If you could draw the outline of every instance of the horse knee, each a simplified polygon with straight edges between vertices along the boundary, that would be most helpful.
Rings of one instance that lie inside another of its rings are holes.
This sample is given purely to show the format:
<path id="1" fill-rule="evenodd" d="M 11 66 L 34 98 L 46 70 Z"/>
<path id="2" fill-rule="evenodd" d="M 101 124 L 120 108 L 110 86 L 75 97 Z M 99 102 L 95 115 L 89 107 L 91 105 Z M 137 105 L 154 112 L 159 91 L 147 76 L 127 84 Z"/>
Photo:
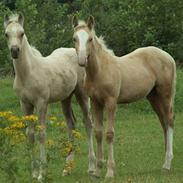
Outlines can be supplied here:
<path id="1" fill-rule="evenodd" d="M 167 122 L 168 126 L 170 126 L 172 129 L 174 126 L 174 122 L 175 116 L 173 112 L 168 116 L 168 118 Z"/>
<path id="2" fill-rule="evenodd" d="M 93 128 L 91 120 L 88 116 L 87 119 L 86 117 L 83 121 L 86 128 L 87 129 L 92 129 Z"/>
<path id="3" fill-rule="evenodd" d="M 40 143 L 44 144 L 46 139 L 46 130 L 44 129 L 42 130 L 40 130 L 39 135 L 39 139 Z"/>
<path id="4" fill-rule="evenodd" d="M 107 143 L 109 143 L 113 142 L 114 136 L 114 132 L 113 131 L 109 131 L 107 132 L 106 133 L 106 139 Z"/>
<path id="5" fill-rule="evenodd" d="M 95 137 L 97 141 L 97 142 L 101 142 L 102 140 L 102 131 L 96 130 L 95 131 Z"/>
<path id="6" fill-rule="evenodd" d="M 34 135 L 34 129 L 29 127 L 27 129 L 27 133 L 26 131 L 28 138 L 28 140 L 31 142 L 29 143 L 34 143 L 35 140 Z"/>

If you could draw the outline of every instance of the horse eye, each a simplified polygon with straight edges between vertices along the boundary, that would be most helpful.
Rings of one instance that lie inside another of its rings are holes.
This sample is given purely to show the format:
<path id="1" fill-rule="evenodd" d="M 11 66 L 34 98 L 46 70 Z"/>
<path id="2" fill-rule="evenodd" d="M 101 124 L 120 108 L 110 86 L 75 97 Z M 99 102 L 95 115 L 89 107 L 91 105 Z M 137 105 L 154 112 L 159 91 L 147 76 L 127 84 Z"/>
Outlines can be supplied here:
<path id="1" fill-rule="evenodd" d="M 5 37 L 8 38 L 8 34 L 6 33 L 5 32 Z"/>
<path id="2" fill-rule="evenodd" d="M 76 38 L 73 38 L 73 42 L 76 42 Z"/>
<path id="3" fill-rule="evenodd" d="M 91 42 L 93 39 L 91 38 L 87 41 Z"/>
<path id="4" fill-rule="evenodd" d="M 24 35 L 24 31 L 22 34 L 21 32 L 21 37 L 25 36 Z"/>

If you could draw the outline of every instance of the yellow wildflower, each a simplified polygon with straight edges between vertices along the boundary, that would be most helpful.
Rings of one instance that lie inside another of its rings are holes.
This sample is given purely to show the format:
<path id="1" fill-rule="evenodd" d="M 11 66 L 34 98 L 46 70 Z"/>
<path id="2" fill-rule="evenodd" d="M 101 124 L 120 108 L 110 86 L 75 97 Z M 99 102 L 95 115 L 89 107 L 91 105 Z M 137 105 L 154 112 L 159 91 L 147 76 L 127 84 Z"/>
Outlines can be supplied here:
<path id="1" fill-rule="evenodd" d="M 72 131 L 74 138 L 81 139 L 82 137 L 81 133 L 75 130 L 72 130 Z"/>
<path id="2" fill-rule="evenodd" d="M 51 121 L 57 121 L 57 118 L 54 116 L 50 116 L 49 119 Z"/>
<path id="3" fill-rule="evenodd" d="M 43 125 L 37 125 L 36 128 L 37 131 L 43 131 L 45 128 L 45 126 Z"/>
<path id="4" fill-rule="evenodd" d="M 72 151 L 73 147 L 72 143 L 70 141 L 66 141 L 65 143 L 64 141 L 64 146 L 65 146 L 63 150 L 62 150 L 65 156 L 66 155 L 67 155 Z"/>
<path id="5" fill-rule="evenodd" d="M 65 164 L 63 172 L 63 176 L 70 174 L 71 172 L 74 168 L 75 164 L 74 160 L 71 160 Z"/>
<path id="6" fill-rule="evenodd" d="M 0 117 L 6 118 L 10 117 L 13 113 L 10 111 L 1 111 L 0 113 Z"/>
<path id="7" fill-rule="evenodd" d="M 75 148 L 75 152 L 78 153 L 82 152 L 81 151 L 79 146 L 76 146 Z"/>
<path id="8" fill-rule="evenodd" d="M 20 129 L 25 128 L 25 124 L 22 122 L 19 122 L 15 123 L 8 127 L 13 130 L 14 129 Z"/>
<path id="9" fill-rule="evenodd" d="M 7 118 L 10 122 L 16 122 L 22 120 L 20 118 L 14 115 L 11 116 Z"/>
<path id="10" fill-rule="evenodd" d="M 22 120 L 25 121 L 34 122 L 38 121 L 38 117 L 35 115 L 30 115 L 22 117 Z"/>
<path id="11" fill-rule="evenodd" d="M 48 139 L 46 142 L 46 144 L 49 148 L 50 147 L 54 145 L 54 141 L 52 139 Z"/>
<path id="12" fill-rule="evenodd" d="M 66 127 L 66 123 L 63 121 L 61 122 L 57 122 L 56 125 L 64 128 Z"/>

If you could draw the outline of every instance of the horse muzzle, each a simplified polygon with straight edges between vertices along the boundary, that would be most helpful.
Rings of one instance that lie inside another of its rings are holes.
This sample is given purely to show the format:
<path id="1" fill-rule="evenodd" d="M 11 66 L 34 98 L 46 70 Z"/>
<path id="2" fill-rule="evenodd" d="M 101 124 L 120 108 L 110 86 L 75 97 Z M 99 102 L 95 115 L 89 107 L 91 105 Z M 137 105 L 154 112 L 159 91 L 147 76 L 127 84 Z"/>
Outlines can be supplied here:
<path id="1" fill-rule="evenodd" d="M 87 66 L 88 58 L 87 54 L 85 50 L 82 50 L 78 52 L 78 60 L 79 66 L 83 67 Z"/>
<path id="2" fill-rule="evenodd" d="M 12 46 L 11 49 L 11 55 L 13 59 L 17 59 L 19 54 L 20 50 L 17 46 Z"/>

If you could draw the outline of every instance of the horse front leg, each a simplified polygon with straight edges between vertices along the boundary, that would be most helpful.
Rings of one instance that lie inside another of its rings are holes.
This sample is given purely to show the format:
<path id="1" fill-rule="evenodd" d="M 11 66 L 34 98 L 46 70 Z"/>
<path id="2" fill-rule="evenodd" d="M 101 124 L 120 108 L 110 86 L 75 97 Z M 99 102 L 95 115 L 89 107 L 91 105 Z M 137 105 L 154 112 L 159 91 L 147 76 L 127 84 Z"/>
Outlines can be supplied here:
<path id="1" fill-rule="evenodd" d="M 38 130 L 39 144 L 40 161 L 39 170 L 38 180 L 41 181 L 43 179 L 47 172 L 47 166 L 46 151 L 45 147 L 46 137 L 46 125 L 45 120 L 46 122 L 46 116 L 47 108 L 48 104 L 44 101 L 39 101 L 37 107 L 38 115 L 39 125 L 37 129 Z"/>
<path id="2" fill-rule="evenodd" d="M 88 171 L 89 174 L 93 174 L 95 172 L 96 162 L 95 154 L 94 150 L 93 141 L 93 129 L 92 122 L 90 114 L 89 98 L 88 97 L 83 91 L 75 92 L 76 98 L 80 106 L 83 113 L 83 121 L 85 128 L 87 136 L 88 148 L 88 156 L 89 160 Z"/>
<path id="3" fill-rule="evenodd" d="M 31 154 L 30 153 L 31 159 L 31 166 L 32 176 L 33 178 L 37 178 L 38 174 L 38 172 L 36 168 L 37 166 L 35 152 L 34 148 L 35 144 L 35 123 L 30 123 L 27 128 L 26 131 L 27 137 L 29 144 L 28 144 Z M 25 116 L 27 116 L 32 115 L 34 110 L 34 106 L 32 104 L 21 101 L 20 102 L 21 108 Z"/>
<path id="4" fill-rule="evenodd" d="M 107 167 L 107 171 L 106 178 L 113 178 L 114 176 L 114 168 L 115 164 L 113 151 L 113 147 L 114 131 L 114 122 L 116 110 L 116 100 L 112 98 L 109 98 L 106 103 L 105 105 L 107 112 L 108 120 L 107 118 L 108 124 L 106 134 L 106 140 L 108 144 L 108 154 Z"/>
<path id="5" fill-rule="evenodd" d="M 95 136 L 97 145 L 96 148 L 96 169 L 94 173 L 94 176 L 99 177 L 100 177 L 100 171 L 102 167 L 104 159 L 103 158 L 103 142 L 102 144 L 103 136 L 103 112 L 104 106 L 99 104 L 97 101 L 93 100 L 92 101 L 92 105 L 94 114 L 92 115 L 94 115 L 95 131 Z"/>

